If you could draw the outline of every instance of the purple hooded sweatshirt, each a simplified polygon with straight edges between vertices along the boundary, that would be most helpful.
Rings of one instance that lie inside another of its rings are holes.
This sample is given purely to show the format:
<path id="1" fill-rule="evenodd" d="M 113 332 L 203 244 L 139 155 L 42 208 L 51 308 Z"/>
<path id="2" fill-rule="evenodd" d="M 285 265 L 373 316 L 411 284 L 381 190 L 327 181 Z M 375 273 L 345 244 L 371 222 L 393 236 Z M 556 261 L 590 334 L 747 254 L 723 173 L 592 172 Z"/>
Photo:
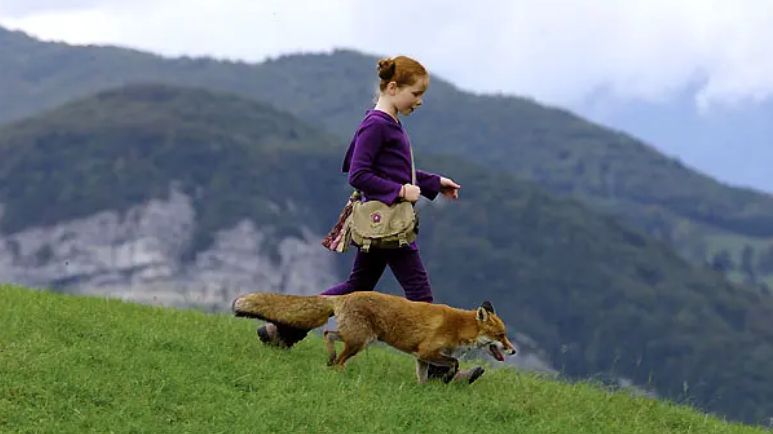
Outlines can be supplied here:
<path id="1" fill-rule="evenodd" d="M 402 184 L 411 183 L 411 164 L 410 141 L 401 123 L 383 111 L 372 109 L 366 111 L 365 117 L 357 129 L 345 155 L 342 169 L 344 173 L 349 173 L 348 179 L 351 186 L 361 191 L 364 200 L 373 199 L 392 205 L 397 201 Z M 417 184 L 421 190 L 421 194 L 430 200 L 434 200 L 440 190 L 440 176 L 416 169 Z"/>

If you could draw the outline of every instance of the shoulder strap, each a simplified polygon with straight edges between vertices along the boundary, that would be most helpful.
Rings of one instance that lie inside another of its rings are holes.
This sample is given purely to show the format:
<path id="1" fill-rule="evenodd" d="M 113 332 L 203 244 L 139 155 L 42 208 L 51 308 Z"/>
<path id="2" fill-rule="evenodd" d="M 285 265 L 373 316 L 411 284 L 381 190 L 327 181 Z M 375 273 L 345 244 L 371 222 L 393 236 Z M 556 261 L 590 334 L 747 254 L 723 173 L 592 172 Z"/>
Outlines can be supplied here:
<path id="1" fill-rule="evenodd" d="M 415 185 L 417 184 L 415 166 L 413 153 L 412 148 L 410 141 L 408 143 L 411 156 L 411 160 L 412 180 L 412 184 Z"/>

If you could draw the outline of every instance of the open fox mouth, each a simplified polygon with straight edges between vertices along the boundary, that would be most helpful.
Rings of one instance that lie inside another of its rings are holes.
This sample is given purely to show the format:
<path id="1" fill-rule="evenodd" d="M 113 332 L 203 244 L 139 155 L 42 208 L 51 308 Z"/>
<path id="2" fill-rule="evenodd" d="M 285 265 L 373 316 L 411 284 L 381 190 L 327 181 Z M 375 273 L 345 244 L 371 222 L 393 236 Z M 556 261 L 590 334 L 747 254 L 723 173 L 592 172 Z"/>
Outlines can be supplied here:
<path id="1" fill-rule="evenodd" d="M 497 360 L 501 362 L 504 361 L 504 357 L 502 353 L 499 349 L 497 345 L 493 344 L 489 344 L 489 350 L 492 356 Z"/>

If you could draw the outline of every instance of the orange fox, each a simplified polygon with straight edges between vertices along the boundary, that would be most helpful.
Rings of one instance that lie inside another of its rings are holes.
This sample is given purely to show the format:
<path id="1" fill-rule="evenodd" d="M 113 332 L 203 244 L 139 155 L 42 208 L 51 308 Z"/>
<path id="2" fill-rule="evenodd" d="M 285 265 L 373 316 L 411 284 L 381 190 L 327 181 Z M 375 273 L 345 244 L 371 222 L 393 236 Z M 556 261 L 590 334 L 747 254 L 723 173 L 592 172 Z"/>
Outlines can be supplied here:
<path id="1" fill-rule="evenodd" d="M 239 296 L 233 301 L 232 310 L 237 317 L 250 317 L 307 330 L 323 326 L 334 315 L 339 329 L 325 331 L 323 337 L 329 356 L 328 365 L 343 369 L 350 359 L 374 341 L 381 341 L 405 353 L 413 355 L 417 360 L 417 375 L 419 384 L 426 383 L 429 364 L 451 367 L 442 379 L 446 383 L 450 382 L 458 372 L 459 360 L 451 355 L 454 351 L 472 348 L 486 348 L 496 360 L 504 361 L 504 354 L 513 355 L 517 351 L 507 338 L 505 324 L 495 313 L 491 302 L 485 301 L 475 310 L 462 310 L 445 305 L 411 301 L 401 297 L 373 291 L 359 291 L 340 296 L 314 296 L 284 295 L 269 293 L 252 293 Z M 334 341 L 344 341 L 344 351 L 336 356 Z"/>

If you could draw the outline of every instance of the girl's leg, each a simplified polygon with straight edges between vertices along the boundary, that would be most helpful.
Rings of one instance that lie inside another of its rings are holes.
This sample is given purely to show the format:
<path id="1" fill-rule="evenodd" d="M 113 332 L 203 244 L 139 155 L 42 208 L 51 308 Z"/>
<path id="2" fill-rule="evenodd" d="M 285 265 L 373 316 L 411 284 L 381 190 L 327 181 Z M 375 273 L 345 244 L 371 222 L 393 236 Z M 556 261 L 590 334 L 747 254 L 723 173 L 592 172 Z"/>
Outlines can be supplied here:
<path id="1" fill-rule="evenodd" d="M 370 291 L 374 289 L 385 269 L 387 265 L 387 261 L 383 253 L 376 249 L 374 249 L 368 253 L 363 253 L 358 250 L 355 257 L 353 267 L 348 280 L 330 288 L 321 293 L 320 295 L 341 295 L 350 293 L 356 291 Z"/>
<path id="2" fill-rule="evenodd" d="M 396 249 L 389 252 L 388 259 L 388 264 L 396 278 L 402 287 L 405 294 L 406 298 L 412 301 L 421 301 L 430 303 L 434 300 L 428 276 L 419 253 L 418 249 Z"/>

